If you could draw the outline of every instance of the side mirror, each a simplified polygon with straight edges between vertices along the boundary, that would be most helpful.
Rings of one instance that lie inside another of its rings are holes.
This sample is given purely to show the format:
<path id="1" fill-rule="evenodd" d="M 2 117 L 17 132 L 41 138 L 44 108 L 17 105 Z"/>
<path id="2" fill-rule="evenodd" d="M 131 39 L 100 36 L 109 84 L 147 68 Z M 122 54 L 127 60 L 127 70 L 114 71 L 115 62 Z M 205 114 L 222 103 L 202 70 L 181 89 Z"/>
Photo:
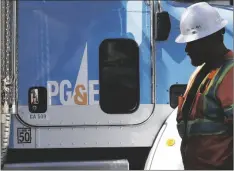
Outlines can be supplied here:
<path id="1" fill-rule="evenodd" d="M 155 38 L 156 41 L 164 41 L 168 39 L 170 32 L 171 28 L 171 24 L 170 20 L 169 13 L 165 11 L 161 11 L 163 12 L 157 12 L 155 18 L 155 26 L 154 28 L 156 29 L 155 32 L 156 33 Z"/>
<path id="2" fill-rule="evenodd" d="M 169 94 L 170 98 L 170 105 L 174 110 L 178 105 L 178 98 L 179 96 L 184 94 L 187 87 L 187 85 L 185 84 L 175 84 L 171 86 L 170 89 L 170 96 Z"/>

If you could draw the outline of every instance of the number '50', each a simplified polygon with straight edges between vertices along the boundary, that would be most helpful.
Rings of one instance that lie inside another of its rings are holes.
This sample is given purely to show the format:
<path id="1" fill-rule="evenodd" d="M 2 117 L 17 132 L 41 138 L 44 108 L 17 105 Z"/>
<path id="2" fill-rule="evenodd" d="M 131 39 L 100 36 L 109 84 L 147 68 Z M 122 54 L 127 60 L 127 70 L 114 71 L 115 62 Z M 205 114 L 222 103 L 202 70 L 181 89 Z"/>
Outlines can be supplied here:
<path id="1" fill-rule="evenodd" d="M 18 138 L 20 142 L 30 142 L 31 140 L 30 133 L 28 132 L 20 132 L 19 134 L 19 138 Z"/>

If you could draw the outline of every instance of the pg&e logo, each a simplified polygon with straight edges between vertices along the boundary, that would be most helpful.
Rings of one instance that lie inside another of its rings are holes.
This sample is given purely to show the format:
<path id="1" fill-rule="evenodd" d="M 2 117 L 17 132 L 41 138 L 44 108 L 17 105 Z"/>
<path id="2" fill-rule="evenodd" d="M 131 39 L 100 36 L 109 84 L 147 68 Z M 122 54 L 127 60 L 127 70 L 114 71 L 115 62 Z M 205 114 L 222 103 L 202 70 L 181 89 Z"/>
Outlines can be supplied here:
<path id="1" fill-rule="evenodd" d="M 75 105 L 73 104 L 80 105 L 88 105 L 97 104 L 99 103 L 98 100 L 95 100 L 95 96 L 99 95 L 99 90 L 96 90 L 95 87 L 96 85 L 100 85 L 99 84 L 98 80 L 89 80 L 87 85 L 81 84 L 76 84 L 76 86 L 74 88 L 69 80 L 64 80 L 59 83 L 56 81 L 49 81 L 47 82 L 48 102 L 49 105 L 52 105 L 54 96 L 55 97 L 58 97 L 61 104 L 64 105 Z"/>

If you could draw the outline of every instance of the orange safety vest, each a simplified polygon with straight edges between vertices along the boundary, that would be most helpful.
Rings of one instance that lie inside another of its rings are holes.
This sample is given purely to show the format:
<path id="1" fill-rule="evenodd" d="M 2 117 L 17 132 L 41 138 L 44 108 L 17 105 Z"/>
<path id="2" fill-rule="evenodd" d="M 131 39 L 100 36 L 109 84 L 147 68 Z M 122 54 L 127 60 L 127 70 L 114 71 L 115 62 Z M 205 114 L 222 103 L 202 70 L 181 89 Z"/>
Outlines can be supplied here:
<path id="1" fill-rule="evenodd" d="M 224 159 L 222 159 L 220 155 L 228 156 L 232 156 L 233 147 L 232 146 L 233 135 L 232 134 L 233 116 L 233 110 L 234 106 L 233 99 L 233 95 L 227 93 L 233 93 L 233 74 L 234 62 L 233 55 L 229 53 L 228 56 L 232 56 L 232 58 L 227 59 L 222 66 L 211 71 L 207 75 L 203 80 L 198 89 L 191 107 L 190 113 L 188 113 L 187 125 L 185 129 L 185 123 L 184 123 L 182 111 L 184 105 L 188 94 L 192 86 L 197 75 L 204 65 L 197 68 L 190 78 L 187 88 L 183 96 L 179 97 L 178 107 L 177 122 L 178 122 L 177 126 L 181 137 L 183 138 L 185 130 L 187 129 L 187 133 L 186 135 L 187 139 L 186 144 L 182 144 L 182 151 L 185 151 L 185 156 L 183 156 L 186 160 L 185 164 L 191 169 L 201 169 L 212 168 L 205 165 L 209 162 L 211 166 L 218 167 L 223 164 Z M 220 87 L 224 90 L 223 85 L 226 86 L 228 90 L 220 94 Z M 227 146 L 231 147 L 230 152 L 224 151 Z M 206 158 L 209 152 L 213 157 Z M 209 149 L 212 145 L 218 147 L 216 148 Z M 221 99 L 224 97 L 228 97 L 228 99 Z M 208 153 L 206 154 L 200 154 L 204 152 Z M 229 81 L 224 77 L 228 77 Z M 210 141 L 211 144 L 207 143 Z M 204 89 L 201 91 L 202 87 Z"/>

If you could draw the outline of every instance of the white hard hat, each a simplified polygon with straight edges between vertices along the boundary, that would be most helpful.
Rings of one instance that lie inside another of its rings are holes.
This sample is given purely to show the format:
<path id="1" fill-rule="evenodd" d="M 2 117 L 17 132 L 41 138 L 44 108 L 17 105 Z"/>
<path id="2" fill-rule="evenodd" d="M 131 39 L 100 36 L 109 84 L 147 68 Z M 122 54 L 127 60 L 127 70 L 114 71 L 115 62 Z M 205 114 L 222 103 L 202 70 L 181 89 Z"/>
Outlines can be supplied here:
<path id="1" fill-rule="evenodd" d="M 220 30 L 226 26 L 228 22 L 227 20 L 222 19 L 218 12 L 211 6 L 208 3 L 204 2 L 200 2 L 192 5 L 188 7 L 182 15 L 180 23 L 180 28 L 181 34 L 177 37 L 175 41 L 178 43 L 185 43 L 200 39 L 210 35 Z"/>

